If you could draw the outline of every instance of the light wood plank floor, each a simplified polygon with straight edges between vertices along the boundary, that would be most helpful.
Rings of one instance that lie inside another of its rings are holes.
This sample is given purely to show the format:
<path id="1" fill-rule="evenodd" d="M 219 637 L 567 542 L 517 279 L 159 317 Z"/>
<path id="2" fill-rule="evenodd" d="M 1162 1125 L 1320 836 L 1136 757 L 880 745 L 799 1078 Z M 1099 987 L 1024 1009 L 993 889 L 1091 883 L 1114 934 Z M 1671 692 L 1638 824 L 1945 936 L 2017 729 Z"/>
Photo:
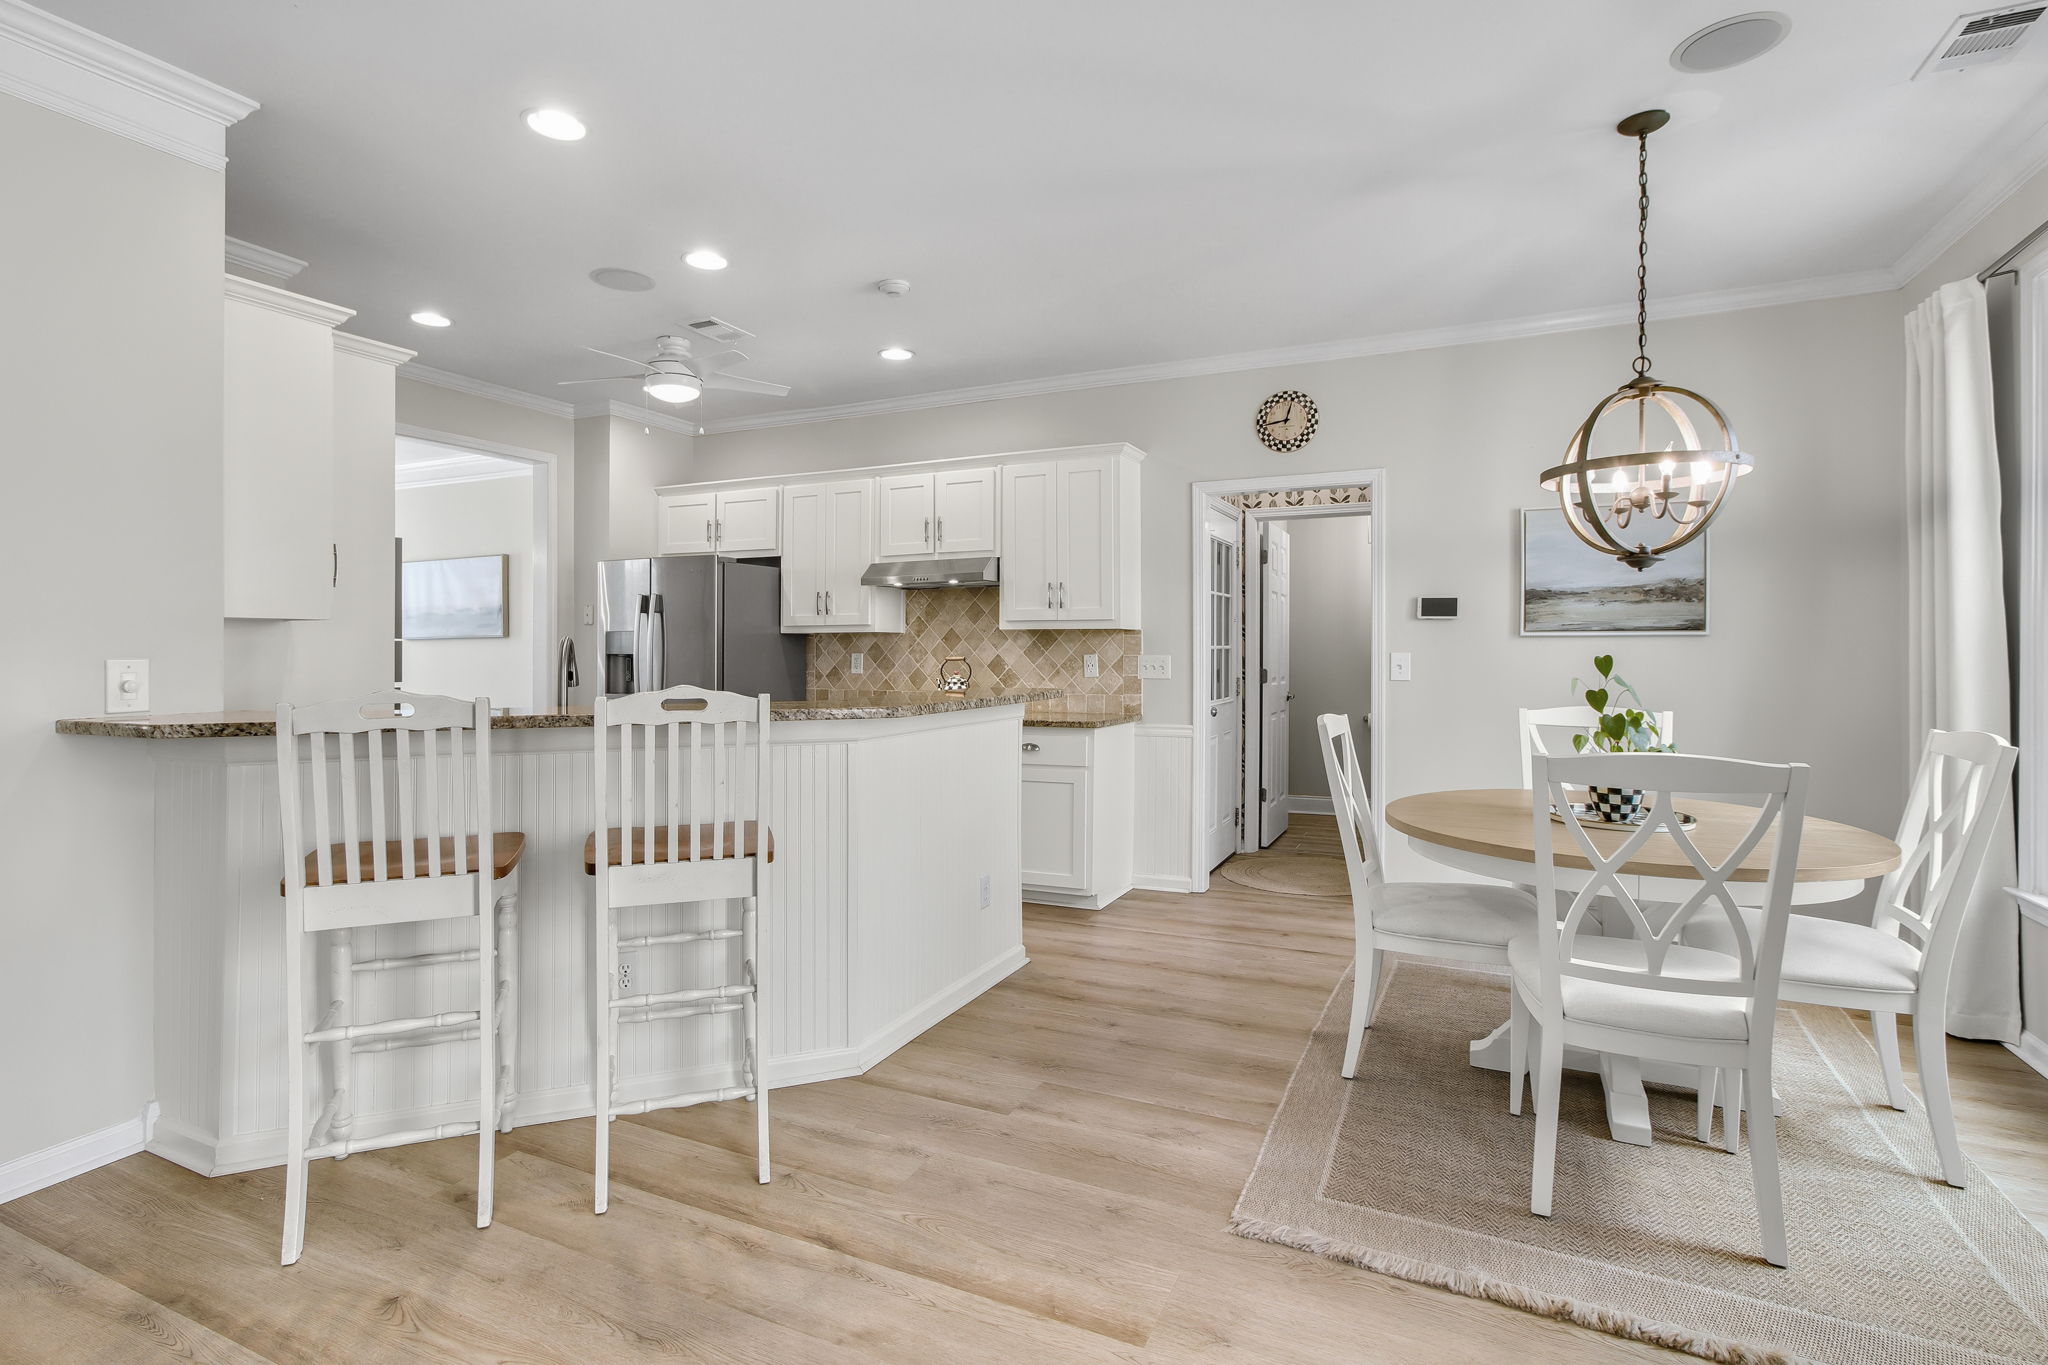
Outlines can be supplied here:
<path id="1" fill-rule="evenodd" d="M 777 1092 L 777 1181 L 763 1188 L 750 1179 L 748 1107 L 734 1103 L 617 1122 L 613 1207 L 602 1219 L 588 1213 L 589 1122 L 524 1127 L 501 1143 L 497 1224 L 483 1233 L 468 1225 L 474 1146 L 457 1140 L 316 1164 L 306 1259 L 288 1271 L 275 1265 L 282 1176 L 273 1170 L 208 1181 L 144 1154 L 0 1207 L 0 1361 L 465 1361 L 966 1362 L 1577 1362 L 1665 1357 L 1667 1353 L 1228 1234 L 1227 1218 L 1310 1027 L 1347 962 L 1349 909 L 1340 902 L 1267 896 L 1221 881 L 1201 897 L 1135 893 L 1104 912 L 1027 909 L 1028 967 L 861 1078 Z M 2038 1221 L 2048 1219 L 2048 1084 L 1999 1047 L 1952 1044 L 1966 1146 Z M 1286 843 L 1291 852 L 1335 852 L 1331 827 L 1309 819 Z"/>

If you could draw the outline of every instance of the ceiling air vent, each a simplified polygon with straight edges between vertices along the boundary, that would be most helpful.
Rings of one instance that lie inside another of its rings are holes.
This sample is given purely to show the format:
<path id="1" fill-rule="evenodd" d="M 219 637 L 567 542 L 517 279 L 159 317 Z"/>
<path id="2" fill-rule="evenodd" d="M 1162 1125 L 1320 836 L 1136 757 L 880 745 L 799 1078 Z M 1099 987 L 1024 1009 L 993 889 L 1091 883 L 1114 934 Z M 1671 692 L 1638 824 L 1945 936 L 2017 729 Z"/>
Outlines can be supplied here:
<path id="1" fill-rule="evenodd" d="M 1967 14 L 1956 19 L 1915 74 L 1915 80 L 1930 73 L 1955 71 L 2008 59 L 2032 31 L 2034 25 L 2048 9 L 2045 5 L 2023 5 Z"/>
<path id="2" fill-rule="evenodd" d="M 753 337 L 752 333 L 726 321 L 714 317 L 688 323 L 688 330 L 708 340 L 727 345 Z"/>

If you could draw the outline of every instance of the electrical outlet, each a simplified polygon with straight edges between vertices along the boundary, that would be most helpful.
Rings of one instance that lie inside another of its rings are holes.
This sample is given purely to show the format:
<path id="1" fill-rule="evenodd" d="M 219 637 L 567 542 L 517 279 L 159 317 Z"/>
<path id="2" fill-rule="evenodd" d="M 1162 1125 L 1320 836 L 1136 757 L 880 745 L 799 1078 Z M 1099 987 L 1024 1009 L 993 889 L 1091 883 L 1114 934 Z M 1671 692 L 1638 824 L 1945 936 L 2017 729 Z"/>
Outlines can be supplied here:
<path id="1" fill-rule="evenodd" d="M 1089 653 L 1083 656 L 1083 673 L 1085 678 L 1096 678 L 1100 676 L 1100 666 L 1098 654 Z"/>
<path id="2" fill-rule="evenodd" d="M 992 907 L 992 878 L 990 874 L 983 873 L 979 880 L 979 907 L 985 909 Z"/>
<path id="3" fill-rule="evenodd" d="M 1406 652 L 1394 652 L 1389 655 L 1390 665 L 1390 679 L 1396 681 L 1407 681 L 1412 679 L 1411 655 Z"/>
<path id="4" fill-rule="evenodd" d="M 590 626 L 594 624 L 594 607 L 590 604 L 584 604 L 582 608 L 582 624 L 586 626 Z"/>
<path id="5" fill-rule="evenodd" d="M 630 959 L 622 958 L 619 965 L 618 974 L 619 979 L 618 986 L 621 995 L 631 994 L 633 986 L 633 965 Z"/>
<path id="6" fill-rule="evenodd" d="M 105 714 L 147 712 L 149 708 L 149 664 L 147 659 L 108 659 L 105 664 Z"/>
<path id="7" fill-rule="evenodd" d="M 1166 654 L 1142 654 L 1137 657 L 1137 677 L 1162 679 L 1171 677 L 1171 656 Z"/>
<path id="8" fill-rule="evenodd" d="M 861 651 L 854 651 L 851 655 L 850 672 L 855 675 L 862 675 L 865 671 L 865 653 Z"/>

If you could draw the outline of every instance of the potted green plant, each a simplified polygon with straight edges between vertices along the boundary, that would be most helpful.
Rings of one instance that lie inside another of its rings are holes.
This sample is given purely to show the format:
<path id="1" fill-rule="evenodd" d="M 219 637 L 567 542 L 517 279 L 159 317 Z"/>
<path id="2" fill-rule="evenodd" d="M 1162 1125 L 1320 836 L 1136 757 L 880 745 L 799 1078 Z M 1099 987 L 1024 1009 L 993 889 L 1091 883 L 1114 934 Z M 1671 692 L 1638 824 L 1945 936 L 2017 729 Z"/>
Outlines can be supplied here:
<path id="1" fill-rule="evenodd" d="M 1650 711 L 1635 688 L 1613 670 L 1613 655 L 1600 655 L 1593 661 L 1600 678 L 1597 685 L 1580 691 L 1581 679 L 1573 678 L 1572 688 L 1598 716 L 1586 733 L 1573 736 L 1575 752 L 1632 753 L 1671 752 L 1673 745 L 1665 742 L 1656 713 Z M 1590 787 L 1590 803 L 1597 818 L 1612 823 L 1632 823 L 1641 817 L 1644 793 L 1640 788 Z"/>

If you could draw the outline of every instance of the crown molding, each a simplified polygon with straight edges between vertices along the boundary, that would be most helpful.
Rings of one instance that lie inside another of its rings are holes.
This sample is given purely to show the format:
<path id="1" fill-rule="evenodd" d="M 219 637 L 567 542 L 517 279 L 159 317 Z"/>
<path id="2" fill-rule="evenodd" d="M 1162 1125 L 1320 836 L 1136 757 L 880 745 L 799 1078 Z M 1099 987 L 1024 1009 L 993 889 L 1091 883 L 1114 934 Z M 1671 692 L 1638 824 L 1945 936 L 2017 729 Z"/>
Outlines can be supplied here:
<path id="1" fill-rule="evenodd" d="M 416 352 L 401 347 L 352 334 L 337 331 L 332 334 L 336 354 L 345 354 L 397 367 L 403 365 L 415 356 Z"/>
<path id="2" fill-rule="evenodd" d="M 2048 100 L 2042 100 L 2015 122 L 2015 128 L 1990 142 L 1951 183 L 1957 192 L 1936 197 L 1936 202 L 1951 205 L 1892 266 L 1897 288 L 1903 288 L 1935 263 L 1938 258 L 2032 178 L 2048 168 Z"/>
<path id="3" fill-rule="evenodd" d="M 257 102 L 19 0 L 0 0 L 0 91 L 216 171 L 225 169 L 225 129 L 257 109 Z"/>
<path id="4" fill-rule="evenodd" d="M 397 465 L 394 486 L 401 488 L 429 487 L 490 481 L 507 478 L 532 476 L 533 468 L 530 464 L 497 458 L 490 455 L 465 451 L 457 455 Z"/>
<path id="5" fill-rule="evenodd" d="M 265 277 L 269 281 L 282 285 L 306 268 L 307 262 L 230 236 L 225 239 L 224 257 L 228 267 L 246 270 Z"/>
<path id="6" fill-rule="evenodd" d="M 399 368 L 398 377 L 506 404 L 573 421 L 576 414 L 574 404 L 533 394 L 524 391 L 413 363 L 407 363 Z"/>
<path id="7" fill-rule="evenodd" d="M 758 414 L 703 425 L 701 434 L 710 435 L 1090 389 L 1322 363 L 1395 353 L 1527 338 L 1632 323 L 1635 310 L 1626 304 L 1511 319 L 1024 380 L 832 406 Z M 1653 319 L 1674 319 L 1887 291 L 1897 287 L 1890 270 L 1875 270 L 1669 298 L 1650 309 Z"/>
<path id="8" fill-rule="evenodd" d="M 224 275 L 225 287 L 224 292 L 227 298 L 331 327 L 337 326 L 355 315 L 355 310 L 296 294 L 271 285 L 233 275 Z"/>
<path id="9" fill-rule="evenodd" d="M 575 405 L 575 416 L 579 419 L 604 416 L 660 428 L 683 435 L 694 436 L 701 434 L 698 424 L 687 418 L 616 399 L 591 401 Z"/>

